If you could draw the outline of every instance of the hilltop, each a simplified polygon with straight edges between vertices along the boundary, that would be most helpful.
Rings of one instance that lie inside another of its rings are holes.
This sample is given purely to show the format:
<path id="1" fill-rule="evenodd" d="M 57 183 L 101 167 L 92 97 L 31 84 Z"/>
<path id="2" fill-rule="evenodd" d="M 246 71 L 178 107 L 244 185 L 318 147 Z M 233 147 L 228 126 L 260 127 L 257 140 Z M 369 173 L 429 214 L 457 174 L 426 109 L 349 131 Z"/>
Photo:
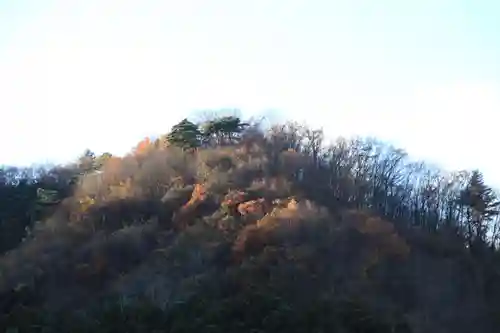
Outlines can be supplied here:
<path id="1" fill-rule="evenodd" d="M 369 139 L 339 139 L 333 145 L 325 145 L 322 132 L 290 123 L 263 130 L 259 125 L 233 117 L 219 117 L 196 125 L 186 118 L 157 140 L 144 139 L 127 156 L 96 155 L 87 150 L 76 163 L 47 170 L 3 170 L 0 174 L 0 305 L 4 313 L 0 320 L 1 327 L 24 332 L 296 332 L 412 332 L 494 332 L 500 323 L 500 273 L 498 199 L 479 171 L 447 172 L 426 167 L 425 163 L 411 161 L 403 150 Z"/>

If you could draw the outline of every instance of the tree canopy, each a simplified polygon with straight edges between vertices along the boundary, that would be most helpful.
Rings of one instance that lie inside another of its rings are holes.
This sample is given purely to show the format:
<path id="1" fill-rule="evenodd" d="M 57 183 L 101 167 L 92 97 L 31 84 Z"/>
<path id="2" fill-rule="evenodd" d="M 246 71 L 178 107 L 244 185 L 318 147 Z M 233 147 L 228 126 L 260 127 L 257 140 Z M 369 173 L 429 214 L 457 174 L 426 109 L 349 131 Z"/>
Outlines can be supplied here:
<path id="1" fill-rule="evenodd" d="M 322 131 L 291 122 L 265 129 L 233 116 L 215 117 L 197 124 L 185 118 L 158 139 L 143 139 L 125 156 L 97 155 L 88 148 L 74 163 L 37 169 L 8 167 L 0 168 L 0 329 L 21 332 L 201 332 L 363 332 L 367 333 L 470 332 L 495 332 L 500 324 L 500 201 L 497 193 L 478 170 L 444 171 L 414 160 L 403 150 L 373 139 L 355 138 L 326 143 Z"/>
<path id="2" fill-rule="evenodd" d="M 184 119 L 177 124 L 173 126 L 170 132 L 166 138 L 168 142 L 172 144 L 180 147 L 184 149 L 195 148 L 199 146 L 200 144 L 201 133 L 198 128 L 195 124 L 186 119 Z"/>

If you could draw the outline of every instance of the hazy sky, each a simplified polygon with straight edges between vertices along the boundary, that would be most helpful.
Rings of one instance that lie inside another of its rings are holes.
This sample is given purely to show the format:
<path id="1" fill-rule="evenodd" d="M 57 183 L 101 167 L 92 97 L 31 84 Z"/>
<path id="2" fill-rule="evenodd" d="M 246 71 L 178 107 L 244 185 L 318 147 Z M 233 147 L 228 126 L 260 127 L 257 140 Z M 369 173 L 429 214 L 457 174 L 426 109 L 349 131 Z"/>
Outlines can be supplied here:
<path id="1" fill-rule="evenodd" d="M 199 109 L 229 107 L 241 108 L 246 114 L 261 113 L 269 109 L 279 110 L 285 117 L 323 127 L 329 135 L 372 135 L 395 142 L 415 157 L 429 159 L 451 169 L 479 167 L 488 179 L 500 186 L 500 173 L 496 156 L 499 145 L 497 120 L 500 110 L 500 1 L 472 0 L 189 0 L 178 1 L 77 0 L 0 0 L 0 108 L 2 124 L 0 131 L 0 163 L 17 164 L 45 161 L 59 162 L 73 158 L 87 147 L 97 151 L 124 152 L 146 135 L 165 132 L 186 114 Z"/>

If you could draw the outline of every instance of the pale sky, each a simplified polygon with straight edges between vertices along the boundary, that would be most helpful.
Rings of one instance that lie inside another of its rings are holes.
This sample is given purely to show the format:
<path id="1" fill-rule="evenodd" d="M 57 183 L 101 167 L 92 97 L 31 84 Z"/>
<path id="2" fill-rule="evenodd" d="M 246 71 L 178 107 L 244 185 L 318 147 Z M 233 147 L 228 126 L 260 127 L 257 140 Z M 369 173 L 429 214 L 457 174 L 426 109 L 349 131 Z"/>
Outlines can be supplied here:
<path id="1" fill-rule="evenodd" d="M 331 136 L 369 135 L 394 142 L 415 157 L 438 163 L 447 169 L 480 168 L 490 182 L 500 185 L 500 171 L 497 167 L 498 131 L 497 120 L 500 110 L 500 1 L 472 0 L 167 0 L 160 1 L 144 0 L 0 0 L 0 108 L 2 124 L 0 131 L 0 164 L 30 164 L 34 162 L 62 162 L 74 158 L 86 148 L 99 152 L 123 153 L 144 136 L 167 132 L 174 123 L 198 109 L 239 108 L 247 115 L 261 114 L 270 109 L 278 110 L 286 118 L 320 126 Z"/>

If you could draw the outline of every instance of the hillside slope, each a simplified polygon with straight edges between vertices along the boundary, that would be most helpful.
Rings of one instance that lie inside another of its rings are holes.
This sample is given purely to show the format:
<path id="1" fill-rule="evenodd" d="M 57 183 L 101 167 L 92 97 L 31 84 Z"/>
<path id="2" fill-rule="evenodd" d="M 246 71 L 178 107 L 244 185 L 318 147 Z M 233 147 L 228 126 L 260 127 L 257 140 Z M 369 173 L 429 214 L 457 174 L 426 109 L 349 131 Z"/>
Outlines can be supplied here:
<path id="1" fill-rule="evenodd" d="M 221 118 L 198 126 L 186 120 L 174 127 L 169 135 L 156 141 L 143 140 L 132 153 L 121 158 L 109 156 L 101 162 L 88 153 L 85 163 L 90 163 L 68 192 L 50 211 L 49 217 L 32 227 L 22 243 L 0 257 L 0 306 L 5 310 L 0 322 L 3 328 L 17 328 L 19 332 L 164 332 L 305 332 L 470 332 L 494 332 L 500 322 L 500 259 L 497 249 L 496 197 L 478 172 L 447 174 L 410 162 L 402 151 L 368 140 L 339 141 L 329 148 L 322 145 L 322 133 L 289 124 L 265 132 L 236 118 Z"/>

